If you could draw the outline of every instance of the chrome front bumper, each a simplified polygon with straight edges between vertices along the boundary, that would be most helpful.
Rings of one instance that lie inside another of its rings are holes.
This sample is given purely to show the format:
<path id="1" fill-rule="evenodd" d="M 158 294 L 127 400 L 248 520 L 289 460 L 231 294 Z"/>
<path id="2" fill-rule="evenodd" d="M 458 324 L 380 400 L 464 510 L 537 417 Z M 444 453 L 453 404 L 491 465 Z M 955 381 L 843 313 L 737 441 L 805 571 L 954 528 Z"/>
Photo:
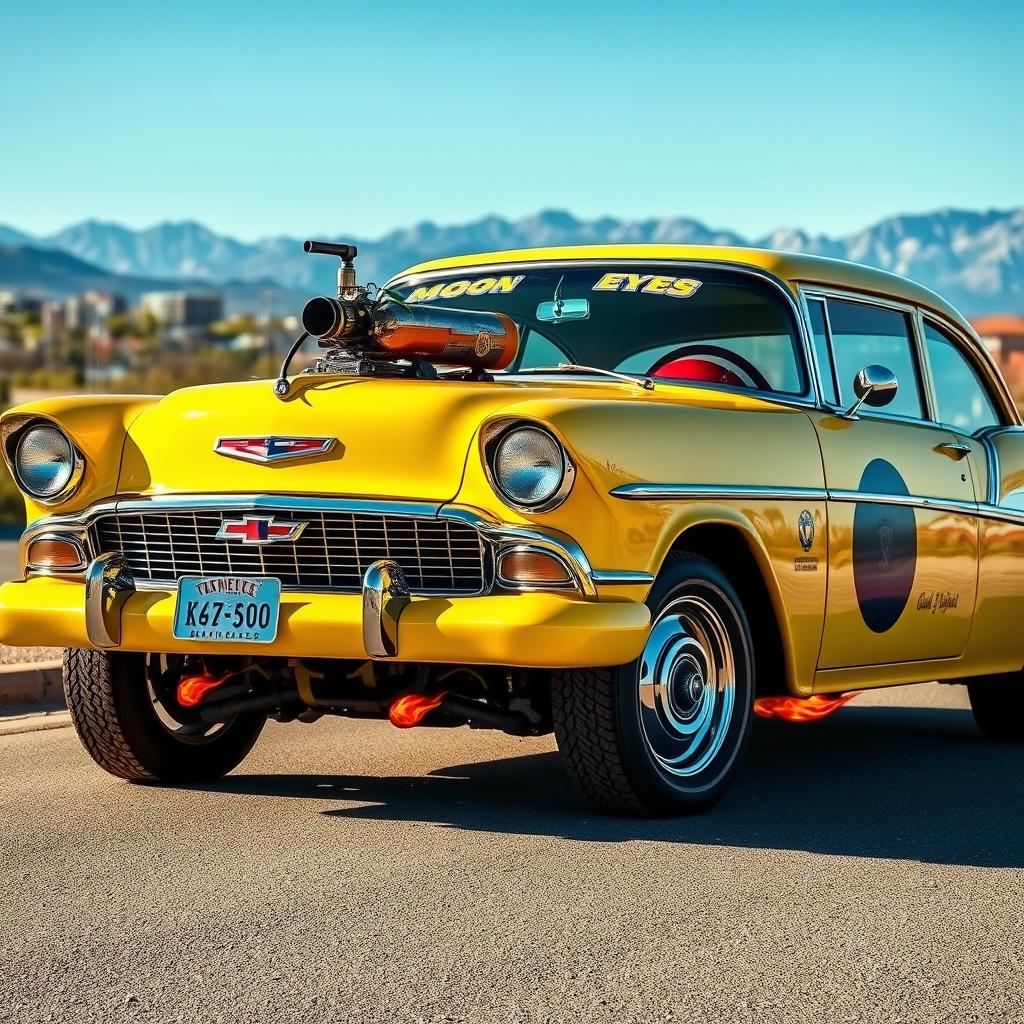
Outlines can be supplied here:
<path id="1" fill-rule="evenodd" d="M 362 638 L 366 656 L 373 658 L 389 658 L 398 656 L 398 627 L 401 614 L 411 601 L 411 594 L 400 566 L 393 561 L 381 560 L 372 565 L 365 574 L 362 593 Z M 121 639 L 121 616 L 125 603 L 138 591 L 132 573 L 120 553 L 110 553 L 94 559 L 87 569 L 85 591 L 85 616 L 87 635 L 92 646 L 102 649 L 117 648 Z"/>

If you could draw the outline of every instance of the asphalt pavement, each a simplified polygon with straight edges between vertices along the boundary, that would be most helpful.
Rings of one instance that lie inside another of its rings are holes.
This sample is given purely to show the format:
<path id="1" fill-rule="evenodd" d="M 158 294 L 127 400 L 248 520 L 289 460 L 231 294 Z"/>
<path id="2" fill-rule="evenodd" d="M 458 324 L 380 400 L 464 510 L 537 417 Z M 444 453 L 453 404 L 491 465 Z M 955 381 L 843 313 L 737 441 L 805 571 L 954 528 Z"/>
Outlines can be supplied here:
<path id="1" fill-rule="evenodd" d="M 582 806 L 570 790 L 551 739 L 521 740 L 463 729 L 398 732 L 385 723 L 270 724 L 247 763 L 220 784 L 178 789 L 130 786 L 95 768 L 69 728 L 0 737 L 0 1021 L 340 1022 L 701 1021 L 1024 1021 L 1024 778 L 1021 749 L 982 742 L 957 688 L 932 686 L 866 696 L 824 722 L 799 726 L 760 721 L 742 779 L 718 808 L 697 818 L 650 822 L 601 817 Z"/>

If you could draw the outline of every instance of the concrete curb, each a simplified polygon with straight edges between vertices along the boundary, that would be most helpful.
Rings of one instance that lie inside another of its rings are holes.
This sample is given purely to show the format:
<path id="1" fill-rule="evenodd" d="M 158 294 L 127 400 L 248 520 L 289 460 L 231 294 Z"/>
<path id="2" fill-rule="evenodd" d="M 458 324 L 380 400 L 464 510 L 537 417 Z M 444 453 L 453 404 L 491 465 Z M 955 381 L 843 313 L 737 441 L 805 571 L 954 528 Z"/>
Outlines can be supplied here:
<path id="1" fill-rule="evenodd" d="M 62 663 L 58 660 L 26 664 L 0 665 L 0 713 L 14 705 L 64 705 L 64 697 L 62 684 Z"/>

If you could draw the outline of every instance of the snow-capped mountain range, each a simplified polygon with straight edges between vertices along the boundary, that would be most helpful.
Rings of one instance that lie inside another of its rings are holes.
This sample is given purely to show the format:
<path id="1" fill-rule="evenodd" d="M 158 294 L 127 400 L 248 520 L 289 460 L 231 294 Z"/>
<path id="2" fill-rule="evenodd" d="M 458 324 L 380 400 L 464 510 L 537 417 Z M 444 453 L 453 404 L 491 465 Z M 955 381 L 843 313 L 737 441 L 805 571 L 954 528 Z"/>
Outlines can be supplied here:
<path id="1" fill-rule="evenodd" d="M 646 242 L 746 245 L 820 254 L 869 264 L 909 277 L 935 290 L 971 316 L 1000 311 L 1024 313 L 1024 209 L 976 211 L 947 209 L 923 214 L 893 216 L 846 237 L 815 236 L 799 229 L 780 229 L 763 238 L 749 239 L 729 230 L 717 230 L 690 218 L 632 221 L 608 218 L 586 221 L 561 211 L 547 211 L 515 221 L 493 216 L 460 226 L 440 226 L 427 222 L 371 240 L 319 231 L 313 234 L 358 243 L 360 251 L 358 262 L 360 280 L 382 282 L 392 273 L 420 260 L 479 251 L 577 243 Z M 17 250 L 57 250 L 110 274 L 148 280 L 203 280 L 216 284 L 275 281 L 289 291 L 316 292 L 333 288 L 335 261 L 304 255 L 299 238 L 273 237 L 249 243 L 219 234 L 195 222 L 164 223 L 140 231 L 91 219 L 42 238 L 0 224 L 0 244 L 16 262 Z M 26 269 L 19 286 L 31 283 L 32 272 Z M 41 291 L 51 290 L 44 280 L 36 283 Z"/>

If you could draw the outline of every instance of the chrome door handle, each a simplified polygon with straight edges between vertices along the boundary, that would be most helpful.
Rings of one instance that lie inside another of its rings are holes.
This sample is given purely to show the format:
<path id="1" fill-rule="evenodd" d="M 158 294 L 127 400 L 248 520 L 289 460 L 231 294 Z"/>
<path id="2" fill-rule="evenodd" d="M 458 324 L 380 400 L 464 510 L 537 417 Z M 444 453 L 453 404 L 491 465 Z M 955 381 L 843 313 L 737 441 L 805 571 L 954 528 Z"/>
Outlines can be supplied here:
<path id="1" fill-rule="evenodd" d="M 941 443 L 937 445 L 935 450 L 947 455 L 957 461 L 961 460 L 972 452 L 972 448 L 968 445 L 960 442 L 952 441 Z"/>

